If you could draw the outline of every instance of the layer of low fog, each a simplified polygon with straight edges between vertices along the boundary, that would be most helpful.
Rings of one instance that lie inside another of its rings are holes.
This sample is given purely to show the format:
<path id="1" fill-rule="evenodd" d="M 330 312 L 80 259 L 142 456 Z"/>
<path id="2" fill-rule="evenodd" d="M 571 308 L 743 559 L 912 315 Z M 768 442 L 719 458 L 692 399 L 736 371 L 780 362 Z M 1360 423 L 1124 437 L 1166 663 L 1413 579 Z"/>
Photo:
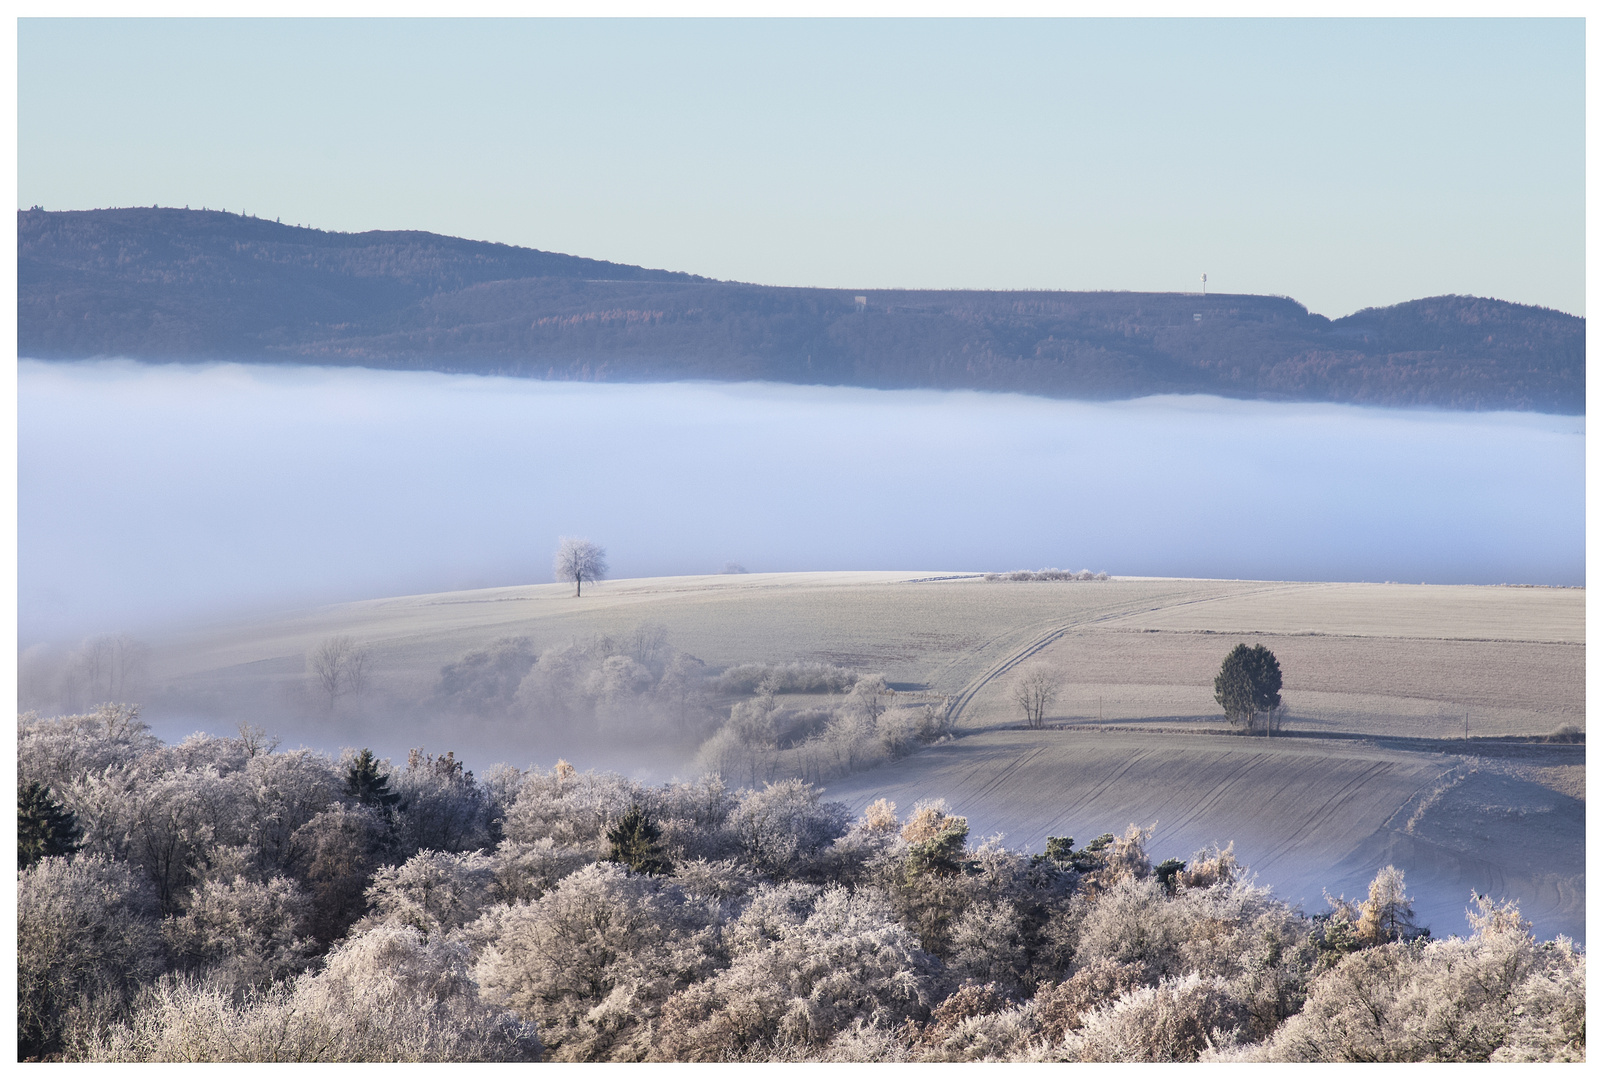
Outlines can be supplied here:
<path id="1" fill-rule="evenodd" d="M 1288 579 L 1578 583 L 1584 578 L 1584 419 L 1530 414 L 1472 414 L 1168 397 L 1109 403 L 1051 401 L 1012 395 L 743 385 L 599 385 L 367 370 L 24 362 L 19 367 L 19 626 L 22 644 L 138 630 L 179 619 L 327 601 L 546 580 L 557 535 L 587 535 L 607 545 L 614 577 L 712 572 L 733 561 L 753 571 L 847 569 L 1005 570 L 1042 566 L 1087 567 L 1119 574 Z"/>

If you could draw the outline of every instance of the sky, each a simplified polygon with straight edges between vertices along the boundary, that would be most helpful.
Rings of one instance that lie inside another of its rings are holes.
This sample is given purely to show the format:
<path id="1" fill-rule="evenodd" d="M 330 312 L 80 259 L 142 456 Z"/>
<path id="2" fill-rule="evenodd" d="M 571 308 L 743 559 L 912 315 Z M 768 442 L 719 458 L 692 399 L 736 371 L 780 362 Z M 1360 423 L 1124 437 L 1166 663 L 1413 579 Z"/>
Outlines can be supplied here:
<path id="1" fill-rule="evenodd" d="M 208 206 L 334 230 L 417 229 L 764 284 L 870 288 L 917 287 L 1194 290 L 1207 272 L 1209 291 L 1290 295 L 1325 316 L 1452 292 L 1584 312 L 1584 25 L 1581 20 L 428 20 L 23 20 L 18 27 L 18 201 L 52 210 L 135 205 Z"/>

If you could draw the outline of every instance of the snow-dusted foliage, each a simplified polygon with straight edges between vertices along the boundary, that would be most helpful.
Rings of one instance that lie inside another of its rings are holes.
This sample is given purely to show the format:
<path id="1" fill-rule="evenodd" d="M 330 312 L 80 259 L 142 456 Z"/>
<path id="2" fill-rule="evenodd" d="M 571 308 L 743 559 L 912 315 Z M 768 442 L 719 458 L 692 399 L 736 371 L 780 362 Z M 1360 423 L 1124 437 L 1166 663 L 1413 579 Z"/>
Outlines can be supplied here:
<path id="1" fill-rule="evenodd" d="M 335 760 L 309 750 L 283 750 L 255 729 L 161 745 L 126 706 L 107 706 L 79 716 L 19 722 L 19 777 L 52 793 L 51 825 L 71 842 L 18 870 L 19 1044 L 24 1057 L 108 1061 L 649 1061 L 1269 1061 L 1584 1060 L 1585 956 L 1568 940 L 1537 942 L 1513 905 L 1475 897 L 1470 937 L 1433 941 L 1417 922 L 1401 868 L 1383 867 L 1360 902 L 1337 898 L 1311 916 L 1260 889 L 1227 846 L 1153 864 L 1150 826 L 1105 833 L 1082 845 L 1054 836 L 1038 854 L 971 837 L 967 819 L 936 799 L 902 812 L 882 798 L 855 819 L 801 777 L 716 774 L 655 786 L 558 762 L 551 770 L 497 767 L 481 782 L 453 756 L 414 749 L 403 766 L 354 750 Z M 881 678 L 857 675 L 845 700 L 790 729 L 768 690 L 732 707 L 731 718 L 774 745 L 881 747 L 897 705 Z M 646 670 L 659 688 L 675 660 L 658 632 L 644 627 L 587 670 L 641 698 Z"/>
<path id="2" fill-rule="evenodd" d="M 168 977 L 144 992 L 126 1020 L 84 1030 L 75 1047 L 75 1059 L 98 1061 L 314 1062 L 495 1061 L 538 1060 L 542 1051 L 535 1026 L 483 1003 L 468 972 L 469 952 L 460 942 L 424 940 L 413 928 L 384 925 L 357 936 L 331 953 L 324 971 L 237 997 L 208 982 Z"/>
<path id="3" fill-rule="evenodd" d="M 622 637 L 596 635 L 544 648 L 518 684 L 506 707 L 511 714 L 538 717 L 547 722 L 578 722 L 593 730 L 634 728 L 644 724 L 664 724 L 685 732 L 701 732 L 707 727 L 709 694 L 704 663 L 669 646 L 666 627 L 646 622 Z M 471 654 L 442 673 L 442 693 L 448 683 L 459 698 L 463 691 L 454 689 L 470 672 L 491 665 Z M 473 687 L 482 686 L 489 677 L 487 672 L 473 674 Z M 497 681 L 494 692 L 499 694 L 504 684 Z"/>
<path id="4" fill-rule="evenodd" d="M 99 1010 L 114 1009 L 162 969 L 162 945 L 155 900 L 146 884 L 125 864 L 96 854 L 71 858 L 45 857 L 19 874 L 17 920 L 18 1029 L 19 1051 L 25 1057 L 56 1051 L 68 1026 Z"/>
<path id="5" fill-rule="evenodd" d="M 1250 1056 L 1270 1060 L 1313 1061 L 1473 1061 L 1584 1060 L 1584 957 L 1567 938 L 1537 943 L 1515 907 L 1476 896 L 1470 916 L 1473 932 L 1470 938 L 1389 943 L 1352 952 L 1312 982 L 1305 1007 Z"/>
<path id="6" fill-rule="evenodd" d="M 485 943 L 475 973 L 489 999 L 538 1020 L 542 1037 L 556 1060 L 642 1059 L 648 1051 L 651 1023 L 664 1001 L 676 991 L 714 971 L 721 912 L 716 902 L 695 899 L 662 881 L 629 872 L 614 864 L 597 864 L 578 870 L 534 903 L 493 907 L 470 932 Z"/>

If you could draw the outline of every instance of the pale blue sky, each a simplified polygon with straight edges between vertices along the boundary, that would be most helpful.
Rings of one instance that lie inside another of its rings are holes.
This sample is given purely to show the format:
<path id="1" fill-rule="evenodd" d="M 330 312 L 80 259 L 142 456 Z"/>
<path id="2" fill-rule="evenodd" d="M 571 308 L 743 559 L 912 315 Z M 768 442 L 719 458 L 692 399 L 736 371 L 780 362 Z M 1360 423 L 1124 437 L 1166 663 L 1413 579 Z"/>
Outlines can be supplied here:
<path id="1" fill-rule="evenodd" d="M 783 285 L 1188 290 L 1206 270 L 1211 291 L 1289 294 L 1328 316 L 1438 293 L 1472 293 L 1584 313 L 1584 28 L 1579 20 L 1170 21 L 198 21 L 22 20 L 19 27 L 19 203 L 57 209 L 123 205 L 208 205 L 332 229 L 415 228 L 736 279 Z"/>

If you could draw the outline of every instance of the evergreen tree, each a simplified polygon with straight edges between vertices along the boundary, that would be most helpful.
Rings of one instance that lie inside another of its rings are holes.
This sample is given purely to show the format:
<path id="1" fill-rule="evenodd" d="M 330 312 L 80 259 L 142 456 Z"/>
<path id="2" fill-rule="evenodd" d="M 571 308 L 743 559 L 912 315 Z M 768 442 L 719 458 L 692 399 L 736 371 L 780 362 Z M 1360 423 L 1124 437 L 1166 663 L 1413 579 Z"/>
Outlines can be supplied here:
<path id="1" fill-rule="evenodd" d="M 391 791 L 388 784 L 389 776 L 379 772 L 377 760 L 369 748 L 364 748 L 347 771 L 345 779 L 346 795 L 365 805 L 387 808 L 399 801 L 399 794 Z"/>
<path id="2" fill-rule="evenodd" d="M 638 804 L 634 804 L 619 822 L 607 831 L 607 838 L 611 845 L 606 860 L 622 864 L 634 872 L 664 875 L 673 873 L 673 865 L 661 844 L 661 829 Z"/>
<path id="3" fill-rule="evenodd" d="M 74 815 L 51 797 L 49 789 L 34 781 L 29 781 L 18 790 L 18 867 L 22 870 L 44 857 L 66 855 L 78 850 L 80 831 Z"/>
<path id="4" fill-rule="evenodd" d="M 1215 697 L 1230 722 L 1250 728 L 1254 716 L 1270 712 L 1281 705 L 1282 676 L 1278 662 L 1273 653 L 1261 644 L 1249 648 L 1244 644 L 1238 644 L 1225 658 L 1215 682 Z"/>

